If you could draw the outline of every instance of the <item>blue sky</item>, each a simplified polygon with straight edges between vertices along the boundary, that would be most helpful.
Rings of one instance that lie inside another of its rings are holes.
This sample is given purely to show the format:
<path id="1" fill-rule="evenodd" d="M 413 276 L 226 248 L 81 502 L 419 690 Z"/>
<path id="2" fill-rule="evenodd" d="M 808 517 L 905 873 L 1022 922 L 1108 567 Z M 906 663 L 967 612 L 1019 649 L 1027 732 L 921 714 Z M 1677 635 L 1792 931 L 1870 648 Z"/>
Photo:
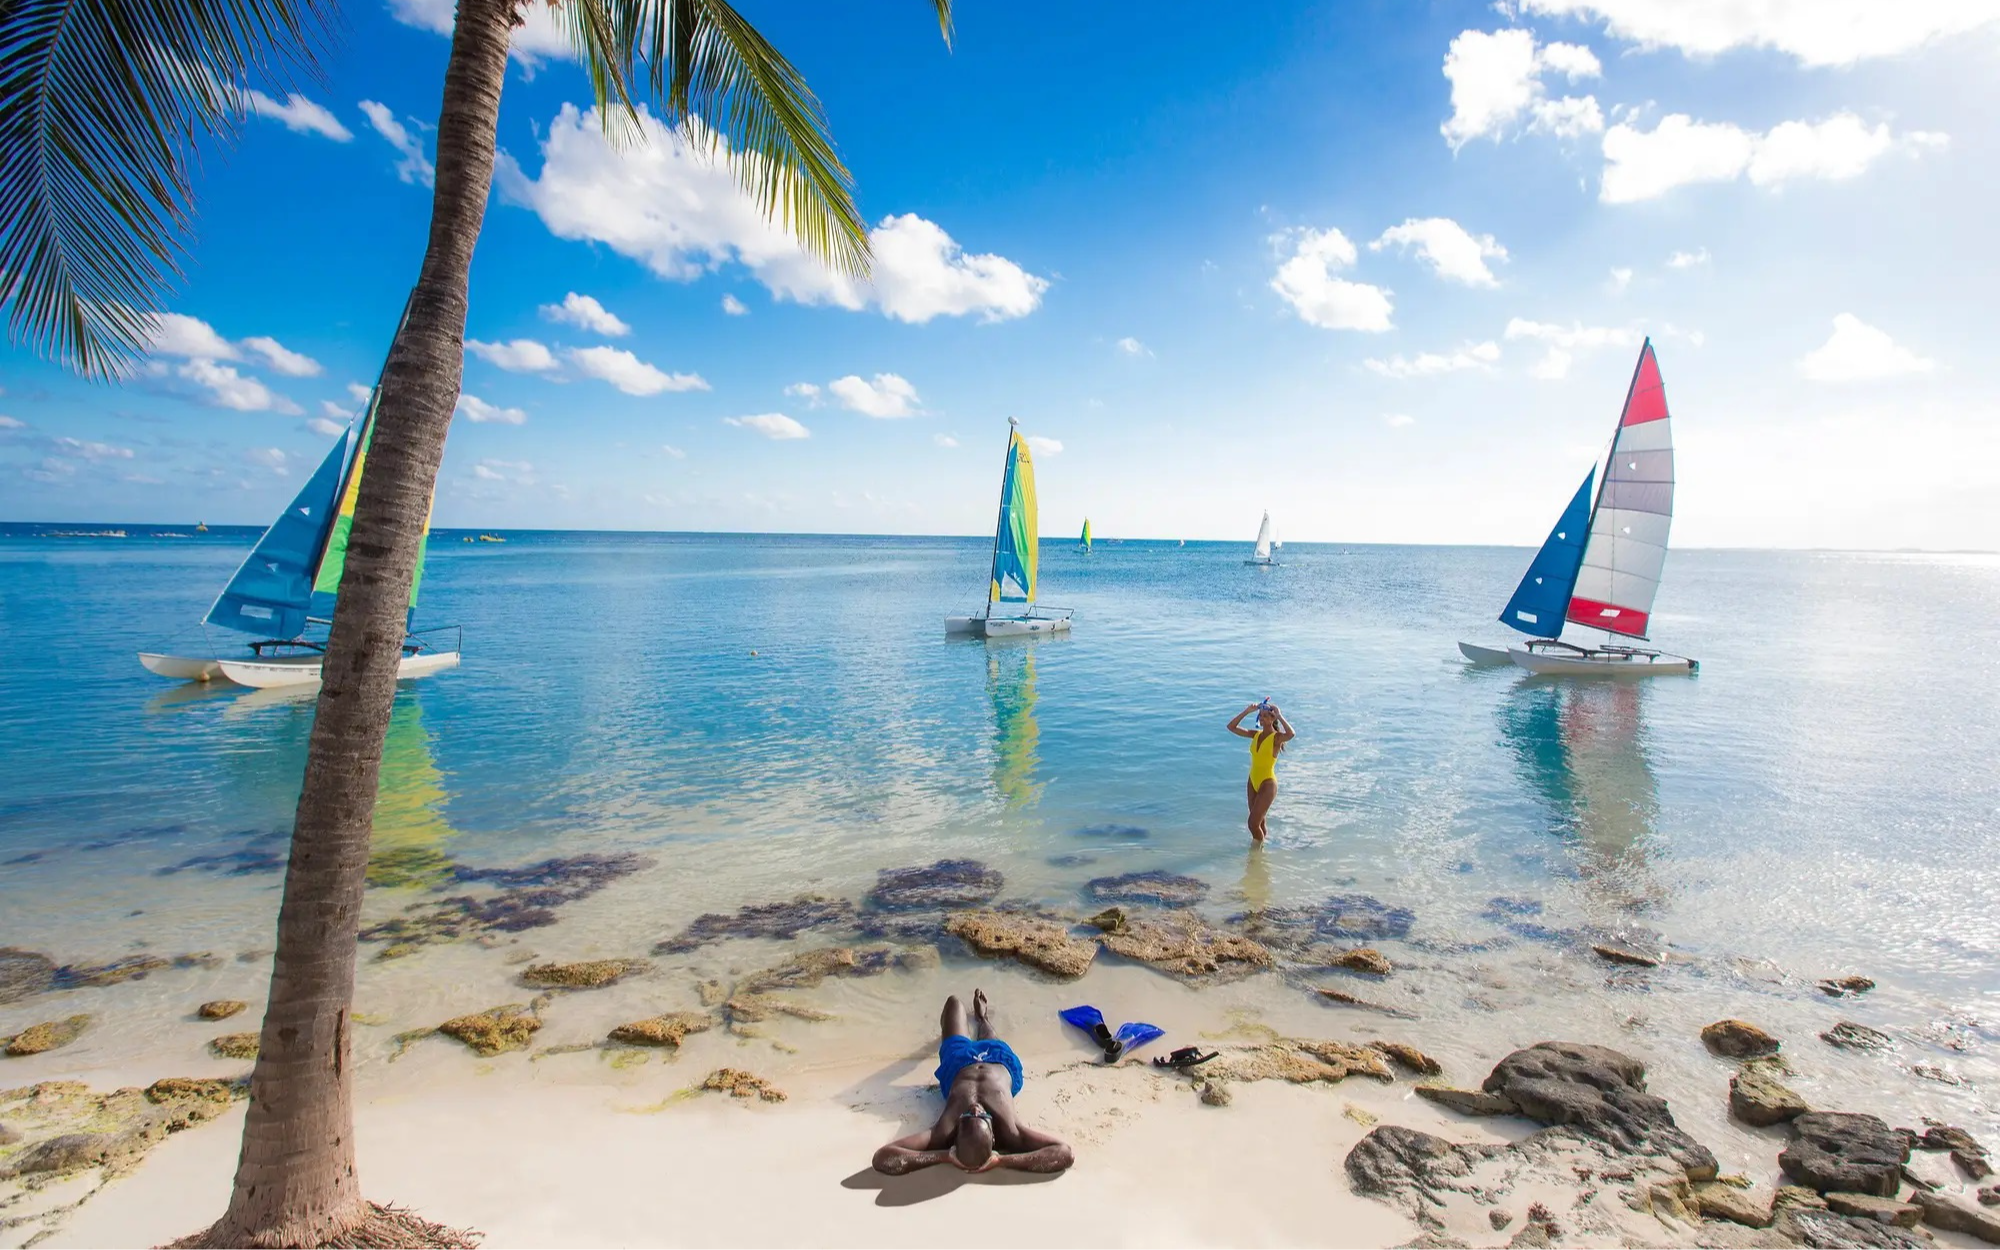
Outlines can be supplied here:
<path id="1" fill-rule="evenodd" d="M 1611 430 L 1641 335 L 1654 336 L 1677 423 L 1677 545 L 2000 548 L 2000 433 L 1986 375 L 2000 252 L 1987 218 L 2000 190 L 2000 12 L 1990 0 L 1553 0 L 1240 6 L 1219 23 L 1210 7 L 961 3 L 956 47 L 945 49 L 924 5 L 808 6 L 742 1 L 821 94 L 877 244 L 873 287 L 835 281 L 757 220 L 727 179 L 656 127 L 651 143 L 606 145 L 583 78 L 536 20 L 519 34 L 501 117 L 503 164 L 474 266 L 465 392 L 438 489 L 439 525 L 943 533 L 989 529 L 1008 415 L 1037 440 L 1044 533 L 1069 533 L 1088 515 L 1100 535 L 1246 539 L 1268 506 L 1289 540 L 1536 543 Z M 147 369 L 119 388 L 84 383 L 14 347 L 0 353 L 0 519 L 267 523 L 304 478 L 378 366 L 423 248 L 449 3 L 359 0 L 325 76 L 293 101 L 264 97 L 234 145 L 206 155 L 194 259 Z"/>

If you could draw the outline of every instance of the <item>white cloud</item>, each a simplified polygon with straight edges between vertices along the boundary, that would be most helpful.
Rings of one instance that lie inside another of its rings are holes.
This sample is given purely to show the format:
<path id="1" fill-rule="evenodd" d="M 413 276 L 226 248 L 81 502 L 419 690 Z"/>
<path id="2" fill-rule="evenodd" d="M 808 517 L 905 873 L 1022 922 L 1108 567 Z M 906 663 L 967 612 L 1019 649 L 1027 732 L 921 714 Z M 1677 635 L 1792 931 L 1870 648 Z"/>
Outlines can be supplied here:
<path id="1" fill-rule="evenodd" d="M 482 463 L 474 466 L 473 471 L 476 478 L 489 481 L 506 481 L 504 475 Z"/>
<path id="2" fill-rule="evenodd" d="M 252 89 L 244 93 L 242 100 L 250 113 L 276 120 L 295 132 L 319 134 L 337 142 L 349 142 L 354 136 L 327 108 L 297 93 L 290 93 L 283 103 L 261 91 Z"/>
<path id="3" fill-rule="evenodd" d="M 506 371 L 530 373 L 550 373 L 559 369 L 559 362 L 547 346 L 537 341 L 523 338 L 501 343 L 490 343 L 468 339 L 465 344 L 467 351 Z"/>
<path id="4" fill-rule="evenodd" d="M 934 443 L 941 448 L 955 448 L 960 445 L 958 440 L 953 436 L 941 433 L 933 436 Z"/>
<path id="5" fill-rule="evenodd" d="M 1785 53 L 1807 66 L 1847 65 L 1872 57 L 1900 55 L 1935 40 L 1972 31 L 2000 20 L 2000 12 L 1987 0 L 1911 0 L 1890 4 L 1879 0 L 1526 0 L 1516 0 L 1524 12 L 1546 16 L 1569 16 L 1602 22 L 1613 36 L 1646 48 L 1672 47 L 1692 56 L 1710 56 L 1738 48 L 1766 48 Z"/>
<path id="6" fill-rule="evenodd" d="M 740 316 L 747 315 L 749 311 L 748 307 L 732 294 L 725 294 L 721 302 L 722 310 L 729 316 Z"/>
<path id="7" fill-rule="evenodd" d="M 1433 375 L 1486 367 L 1499 359 L 1502 350 L 1496 342 L 1487 341 L 1467 345 L 1448 354 L 1422 353 L 1410 359 L 1398 354 L 1387 360 L 1369 359 L 1364 361 L 1364 367 L 1381 376 L 1396 379 Z"/>
<path id="8" fill-rule="evenodd" d="M 1117 340 L 1116 346 L 1119 351 L 1125 354 L 1137 357 L 1149 357 L 1153 355 L 1150 349 L 1134 337 L 1126 336 Z"/>
<path id="9" fill-rule="evenodd" d="M 569 292 L 561 303 L 540 306 L 540 315 L 551 321 L 573 325 L 610 337 L 618 337 L 630 333 L 630 325 L 605 309 L 601 303 L 591 296 Z"/>
<path id="10" fill-rule="evenodd" d="M 1042 457 L 1051 457 L 1062 452 L 1065 447 L 1061 441 L 1051 438 L 1040 436 L 1029 436 L 1025 439 L 1034 455 Z"/>
<path id="11" fill-rule="evenodd" d="M 345 422 L 354 415 L 351 410 L 331 400 L 322 400 L 320 406 L 324 419 L 340 422 L 344 428 Z M 315 422 L 322 419 L 315 417 Z"/>
<path id="12" fill-rule="evenodd" d="M 130 460 L 135 457 L 132 449 L 94 441 L 82 440 L 64 436 L 53 440 L 57 455 L 74 458 L 78 458 L 95 463 L 111 460 Z"/>
<path id="13" fill-rule="evenodd" d="M 1292 244 L 1293 254 L 1281 263 L 1270 285 L 1306 323 L 1323 328 L 1381 332 L 1391 329 L 1392 291 L 1368 284 L 1351 282 L 1334 276 L 1334 271 L 1354 265 L 1358 255 L 1356 248 L 1337 227 L 1321 232 L 1307 227 L 1274 237 L 1274 244 Z"/>
<path id="14" fill-rule="evenodd" d="M 27 428 L 26 423 L 10 416 L 0 415 L 0 429 L 9 430 L 17 430 Z"/>
<path id="15" fill-rule="evenodd" d="M 802 382 L 789 385 L 784 388 L 784 395 L 806 399 L 810 406 L 818 407 L 822 400 L 822 388 L 812 383 Z"/>
<path id="16" fill-rule="evenodd" d="M 329 437 L 343 433 L 348 427 L 347 420 L 325 417 L 313 417 L 306 422 L 306 429 L 313 434 Z"/>
<path id="17" fill-rule="evenodd" d="M 205 322 L 187 315 L 172 313 L 152 314 L 150 328 L 147 333 L 147 353 L 151 355 L 218 360 L 235 360 L 241 358 L 238 349 Z"/>
<path id="18" fill-rule="evenodd" d="M 526 423 L 528 417 L 525 411 L 519 408 L 497 406 L 468 393 L 461 393 L 454 412 L 464 415 L 472 423 L 494 423 L 518 426 Z"/>
<path id="19" fill-rule="evenodd" d="M 434 185 L 435 171 L 421 144 L 385 104 L 363 99 L 359 105 L 374 129 L 398 151 L 402 158 L 396 167 L 396 173 L 402 182 L 430 187 Z"/>
<path id="20" fill-rule="evenodd" d="M 710 389 L 709 384 L 697 374 L 668 373 L 638 359 L 632 352 L 603 346 L 570 350 L 565 354 L 573 367 L 585 376 L 605 381 L 628 395 L 650 396 L 662 393 Z"/>
<path id="21" fill-rule="evenodd" d="M 1369 246 L 1373 252 L 1392 244 L 1406 248 L 1415 247 L 1420 256 L 1431 265 L 1439 277 L 1469 286 L 1490 287 L 1498 285 L 1486 262 L 1488 258 L 1504 261 L 1509 255 L 1491 234 L 1474 236 L 1452 219 L 1434 217 L 1421 219 L 1412 218 L 1387 230 Z"/>
<path id="22" fill-rule="evenodd" d="M 475 478 L 484 481 L 531 486 L 538 482 L 531 462 L 488 458 L 481 460 L 472 467 Z"/>
<path id="23" fill-rule="evenodd" d="M 1928 373 L 1935 369 L 1935 362 L 1895 343 L 1887 333 L 1863 322 L 1851 314 L 1843 313 L 1835 316 L 1833 332 L 1826 343 L 1797 362 L 1800 374 L 1809 380 L 1831 383 L 1870 381 Z"/>
<path id="24" fill-rule="evenodd" d="M 597 111 L 565 105 L 551 123 L 541 146 L 542 172 L 531 179 L 510 155 L 502 153 L 495 173 L 505 199 L 532 209 L 556 237 L 600 242 L 670 280 L 688 281 L 731 261 L 743 264 L 778 299 L 857 310 L 873 306 L 898 321 L 925 322 L 939 316 L 977 315 L 987 322 L 1023 316 L 1037 308 L 1048 283 L 1000 255 L 966 253 L 940 226 L 912 214 L 885 217 L 869 234 L 874 258 L 872 286 L 838 275 L 807 254 L 790 234 L 768 220 L 759 205 L 740 190 L 721 149 L 711 158 L 701 133 L 690 143 L 644 112 L 638 141 L 620 142 L 605 133 Z"/>
<path id="25" fill-rule="evenodd" d="M 356 382 L 350 382 L 346 389 L 356 403 L 365 405 L 372 397 L 373 389 L 369 386 Z"/>
<path id="26" fill-rule="evenodd" d="M 678 460 L 686 460 L 687 454 L 685 450 L 670 444 L 661 444 L 661 451 L 671 458 Z"/>
<path id="27" fill-rule="evenodd" d="M 1393 428 L 1408 428 L 1416 423 L 1414 418 L 1406 414 L 1391 414 L 1384 417 L 1386 424 Z"/>
<path id="28" fill-rule="evenodd" d="M 1583 325 L 1579 322 L 1564 326 L 1516 317 L 1509 320 L 1503 335 L 1506 340 L 1528 339 L 1548 344 L 1546 355 L 1529 370 L 1533 376 L 1547 380 L 1558 380 L 1566 376 L 1576 354 L 1608 347 L 1638 348 L 1645 336 L 1637 329 Z M 1702 336 L 1697 332 L 1684 334 L 1666 326 L 1660 333 L 1678 335 L 1699 346 Z"/>
<path id="29" fill-rule="evenodd" d="M 322 366 L 314 359 L 286 348 L 275 339 L 265 336 L 256 336 L 242 340 L 242 346 L 263 357 L 270 366 L 281 374 L 298 377 L 316 376 L 322 372 Z"/>
<path id="30" fill-rule="evenodd" d="M 1870 127 L 1853 113 L 1840 113 L 1818 122 L 1787 121 L 1761 135 L 1730 123 L 1698 123 L 1685 114 L 1667 115 L 1649 133 L 1624 122 L 1607 129 L 1602 142 L 1605 163 L 1599 199 L 1606 203 L 1627 203 L 1657 198 L 1680 186 L 1709 182 L 1730 182 L 1746 175 L 1754 185 L 1775 187 L 1797 179 L 1843 180 L 1856 177 L 1898 145 L 1914 152 L 1939 146 L 1941 137 L 1922 132 L 1895 138 L 1886 123 Z"/>
<path id="31" fill-rule="evenodd" d="M 1666 262 L 1669 268 L 1686 269 L 1707 264 L 1710 260 L 1710 254 L 1704 246 L 1692 252 L 1681 250 L 1677 250 L 1670 255 Z"/>
<path id="32" fill-rule="evenodd" d="M 286 452 L 277 447 L 245 449 L 244 460 L 251 465 L 268 469 L 278 476 L 289 476 L 289 470 L 287 466 L 288 457 Z"/>
<path id="33" fill-rule="evenodd" d="M 726 424 L 751 430 L 773 440 L 779 441 L 805 439 L 811 436 L 807 427 L 790 417 L 780 413 L 768 413 L 741 417 L 724 418 Z"/>
<path id="34" fill-rule="evenodd" d="M 1609 288 L 1613 294 L 1621 293 L 1629 287 L 1634 275 L 1634 270 L 1629 267 L 1615 267 L 1610 270 Z"/>
<path id="35" fill-rule="evenodd" d="M 206 390 L 213 406 L 248 412 L 266 411 L 287 415 L 303 415 L 302 410 L 289 399 L 274 392 L 258 378 L 240 374 L 233 366 L 219 364 L 211 359 L 197 357 L 188 360 L 174 370 L 178 376 Z"/>
<path id="36" fill-rule="evenodd" d="M 1533 365 L 1530 370 L 1531 376 L 1544 380 L 1560 380 L 1566 377 L 1574 358 L 1573 351 L 1557 346 L 1550 346 L 1542 358 Z"/>
<path id="37" fill-rule="evenodd" d="M 573 42 L 552 5 L 532 4 L 520 8 L 516 14 L 522 24 L 512 28 L 509 55 L 531 71 L 544 59 L 569 60 L 575 57 Z M 455 0 L 390 0 L 390 9 L 396 21 L 448 37 L 453 33 L 456 7 Z"/>
<path id="38" fill-rule="evenodd" d="M 856 375 L 849 375 L 835 380 L 827 385 L 826 391 L 845 408 L 873 418 L 904 418 L 919 415 L 922 411 L 918 394 L 913 385 L 901 376 L 891 373 L 877 373 L 870 382 Z"/>
<path id="39" fill-rule="evenodd" d="M 1601 65 L 1588 47 L 1559 43 L 1538 48 L 1533 34 L 1526 29 L 1513 28 L 1492 32 L 1464 30 L 1450 44 L 1442 68 L 1449 84 L 1453 113 L 1439 128 L 1454 150 L 1479 137 L 1499 138 L 1524 116 L 1529 116 L 1528 128 L 1568 137 L 1602 128 L 1603 118 L 1594 97 L 1566 97 L 1550 102 L 1542 78 L 1548 72 L 1573 80 L 1601 76 Z"/>

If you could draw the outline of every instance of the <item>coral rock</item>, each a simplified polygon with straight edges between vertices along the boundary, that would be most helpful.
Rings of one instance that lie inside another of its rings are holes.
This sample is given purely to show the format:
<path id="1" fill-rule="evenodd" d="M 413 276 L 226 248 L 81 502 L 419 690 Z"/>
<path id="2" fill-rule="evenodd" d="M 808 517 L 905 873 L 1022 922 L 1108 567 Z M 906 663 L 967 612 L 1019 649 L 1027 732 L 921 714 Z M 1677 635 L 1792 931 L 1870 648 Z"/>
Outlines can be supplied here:
<path id="1" fill-rule="evenodd" d="M 507 1005 L 450 1019 L 438 1026 L 437 1031 L 464 1043 L 480 1056 L 487 1057 L 528 1047 L 535 1032 L 542 1027 L 542 1020 L 530 1010 L 518 1005 Z"/>
<path id="2" fill-rule="evenodd" d="M 1004 885 L 1003 875 L 974 859 L 938 860 L 929 866 L 879 871 L 877 885 L 866 900 L 873 908 L 885 911 L 908 911 L 976 907 L 986 903 L 999 894 Z"/>
<path id="3" fill-rule="evenodd" d="M 1086 889 L 1094 901 L 1102 903 L 1141 903 L 1172 907 L 1194 906 L 1207 897 L 1211 886 L 1197 878 L 1156 870 L 1149 870 L 1093 879 L 1086 884 Z"/>
<path id="4" fill-rule="evenodd" d="M 613 984 L 625 976 L 645 970 L 650 966 L 646 961 L 633 959 L 609 959 L 562 964 L 550 963 L 528 966 L 521 974 L 522 983 L 532 987 L 597 988 Z"/>
<path id="5" fill-rule="evenodd" d="M 1275 963 L 1269 950 L 1255 940 L 1219 931 L 1191 913 L 1166 918 L 1131 920 L 1123 933 L 1106 934 L 1099 940 L 1117 955 L 1148 964 L 1159 970 L 1190 979 L 1208 979 L 1243 974 L 1271 967 Z"/>
<path id="6" fill-rule="evenodd" d="M 1920 1211 L 1917 1206 L 1891 1198 L 1870 1194 L 1834 1192 L 1826 1194 L 1827 1207 L 1833 1212 L 1855 1218 L 1870 1220 L 1901 1227 L 1914 1227 L 1919 1221 Z"/>
<path id="7" fill-rule="evenodd" d="M 1834 1046 L 1847 1049 L 1876 1050 L 1888 1049 L 1894 1045 L 1893 1039 L 1885 1033 L 1854 1022 L 1843 1021 L 1838 1023 L 1831 1029 L 1820 1034 L 1821 1039 Z"/>
<path id="8" fill-rule="evenodd" d="M 1393 968 L 1391 962 L 1377 950 L 1365 947 L 1342 951 L 1330 961 L 1330 965 L 1377 976 L 1388 976 Z"/>
<path id="9" fill-rule="evenodd" d="M 675 1012 L 626 1024 L 613 1029 L 609 1035 L 610 1040 L 629 1044 L 678 1047 L 689 1034 L 706 1031 L 715 1025 L 714 1017 L 704 1013 L 686 1012 Z"/>
<path id="10" fill-rule="evenodd" d="M 1432 1076 L 1442 1074 L 1443 1068 L 1439 1062 L 1407 1043 L 1385 1040 L 1372 1040 L 1367 1046 L 1386 1055 L 1397 1065 L 1408 1071 L 1421 1075 Z"/>
<path id="11" fill-rule="evenodd" d="M 784 902 L 744 906 L 733 914 L 708 913 L 698 916 L 682 933 L 655 946 L 654 953 L 683 953 L 709 943 L 729 938 L 768 937 L 791 941 L 805 931 L 852 921 L 855 914 L 854 905 L 846 900 L 806 894 Z"/>
<path id="12" fill-rule="evenodd" d="M 1644 1067 L 1639 1061 L 1609 1048 L 1566 1042 L 1544 1042 L 1511 1054 L 1498 1063 L 1481 1088 L 1510 1098 L 1526 1116 L 1546 1125 L 1566 1127 L 1573 1133 L 1605 1145 L 1622 1155 L 1663 1155 L 1682 1168 L 1692 1182 L 1713 1179 L 1719 1171 L 1714 1155 L 1679 1128 L 1664 1100 L 1645 1092 Z"/>
<path id="13" fill-rule="evenodd" d="M 203 1020 L 220 1020 L 229 1018 L 241 1013 L 248 1007 L 246 1002 L 239 1000 L 214 1000 L 201 1004 L 195 1013 Z"/>
<path id="14" fill-rule="evenodd" d="M 1122 933 L 1126 930 L 1128 923 L 1126 914 L 1122 908 L 1113 906 L 1090 918 L 1086 923 L 1104 933 Z"/>
<path id="15" fill-rule="evenodd" d="M 1661 960 L 1650 954 L 1607 943 L 1594 943 L 1590 949 L 1601 958 L 1614 963 L 1643 967 L 1657 967 Z"/>
<path id="16" fill-rule="evenodd" d="M 38 1174 L 60 1174 L 109 1163 L 132 1147 L 132 1142 L 126 1135 L 117 1133 L 69 1133 L 45 1140 L 21 1152 L 0 1174 L 0 1178 Z"/>
<path id="17" fill-rule="evenodd" d="M 710 1073 L 703 1081 L 700 1088 L 707 1091 L 724 1092 L 736 1098 L 756 1098 L 768 1102 L 781 1102 L 786 1100 L 787 1095 L 764 1079 L 748 1072 L 732 1068 L 721 1068 Z"/>
<path id="18" fill-rule="evenodd" d="M 1097 954 L 1097 944 L 1072 937 L 1063 923 L 1027 914 L 992 911 L 972 911 L 952 914 L 945 919 L 945 931 L 961 938 L 979 954 L 991 957 L 1007 956 L 1061 978 L 1072 979 L 1084 975 Z M 1111 942 L 1126 940 L 1123 936 L 1109 936 Z"/>
<path id="19" fill-rule="evenodd" d="M 1293 1083 L 1337 1082 L 1353 1075 L 1363 1075 L 1386 1082 L 1393 1080 L 1393 1074 L 1381 1053 L 1368 1048 L 1327 1041 L 1281 1039 L 1271 1043 L 1229 1052 L 1203 1066 L 1205 1072 L 1217 1078 L 1241 1081 L 1281 1080 Z"/>
<path id="20" fill-rule="evenodd" d="M 243 1032 L 218 1036 L 209 1041 L 208 1048 L 216 1057 L 240 1060 L 254 1060 L 259 1054 L 260 1034 L 256 1032 Z"/>
<path id="21" fill-rule="evenodd" d="M 53 960 L 40 953 L 17 948 L 0 948 L 0 1004 L 14 1002 L 49 989 L 53 984 L 57 967 Z"/>
<path id="22" fill-rule="evenodd" d="M 1791 1120 L 1794 1139 L 1779 1155 L 1780 1168 L 1792 1180 L 1822 1192 L 1847 1192 L 1894 1198 L 1901 1184 L 1901 1169 L 1909 1158 L 1910 1139 L 1873 1115 L 1836 1112 L 1807 1112 Z"/>
<path id="23" fill-rule="evenodd" d="M 1755 1025 L 1737 1019 L 1725 1019 L 1705 1026 L 1701 1031 L 1701 1038 L 1712 1052 L 1726 1057 L 1745 1058 L 1776 1054 L 1780 1048 L 1780 1041 Z"/>
<path id="24" fill-rule="evenodd" d="M 1773 1216 L 1770 1208 L 1757 1202 L 1742 1190 L 1730 1185 L 1711 1182 L 1704 1182 L 1693 1186 L 1692 1195 L 1694 1208 L 1703 1218 L 1724 1220 L 1751 1228 L 1764 1228 L 1770 1225 Z"/>
<path id="25" fill-rule="evenodd" d="M 873 976 L 885 972 L 894 965 L 897 951 L 887 945 L 864 947 L 829 947 L 803 953 L 773 967 L 751 974 L 736 987 L 736 995 L 760 995 L 774 990 L 812 988 L 829 977 Z"/>
<path id="26" fill-rule="evenodd" d="M 1803 1098 L 1779 1080 L 1770 1068 L 1762 1066 L 1747 1066 L 1731 1077 L 1729 1100 L 1732 1115 L 1741 1122 L 1760 1127 L 1783 1122 L 1811 1110 Z"/>
<path id="27" fill-rule="evenodd" d="M 1315 991 L 1322 1000 L 1403 1019 L 1415 1019 L 1415 1013 L 1396 1007 L 1368 1000 L 1336 988 L 1320 988 Z"/>
<path id="28" fill-rule="evenodd" d="M 91 1024 L 93 1018 L 87 1014 L 79 1014 L 57 1021 L 44 1022 L 32 1026 L 16 1036 L 6 1045 L 4 1053 L 9 1056 L 21 1057 L 39 1054 L 65 1046 L 77 1040 Z"/>
<path id="29" fill-rule="evenodd" d="M 1875 982 L 1867 977 L 1851 975 L 1845 977 L 1826 979 L 1819 982 L 1817 987 L 1828 996 L 1839 997 L 1862 994 L 1875 988 Z"/>
<path id="30" fill-rule="evenodd" d="M 151 1103 L 162 1104 L 183 1100 L 193 1100 L 226 1105 L 236 1097 L 248 1095 L 246 1082 L 204 1078 L 177 1078 L 162 1078 L 146 1088 L 145 1096 Z"/>
<path id="31" fill-rule="evenodd" d="M 1941 1230 L 1964 1233 L 1994 1245 L 2000 1245 L 2000 1214 L 1982 1210 L 1941 1194 L 1917 1190 L 1912 1195 L 1911 1201 L 1921 1209 L 1923 1222 Z"/>

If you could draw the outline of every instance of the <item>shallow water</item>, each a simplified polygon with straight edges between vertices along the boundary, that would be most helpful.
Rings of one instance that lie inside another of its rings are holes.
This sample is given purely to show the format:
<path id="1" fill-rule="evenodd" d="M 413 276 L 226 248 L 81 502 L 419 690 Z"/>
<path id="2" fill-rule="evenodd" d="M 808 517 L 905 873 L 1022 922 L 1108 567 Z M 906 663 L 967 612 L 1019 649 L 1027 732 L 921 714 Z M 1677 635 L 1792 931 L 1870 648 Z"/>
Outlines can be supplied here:
<path id="1" fill-rule="evenodd" d="M 379 843 L 482 867 L 588 852 L 642 851 L 656 866 L 563 910 L 560 924 L 524 935 L 547 955 L 642 954 L 700 913 L 815 891 L 860 899 L 881 869 L 969 856 L 1004 872 L 1007 897 L 1084 910 L 1090 878 L 1155 867 L 1204 878 L 1212 917 L 1361 893 L 1415 913 L 1407 938 L 1378 943 L 1408 971 L 1367 992 L 1415 1012 L 1400 1033 L 1486 1057 L 1552 1035 L 1642 1051 L 1667 1083 L 1709 1079 L 1695 1030 L 1718 1015 L 1746 1015 L 1786 1037 L 1806 1085 L 1844 1091 L 1836 1105 L 1993 1124 L 2000 1077 L 2000 768 L 1999 557 L 1694 551 L 1673 554 L 1654 626 L 1659 645 L 1700 658 L 1700 676 L 1629 683 L 1554 682 L 1462 665 L 1454 641 L 1505 638 L 1493 616 L 1529 557 L 1519 549 L 1288 546 L 1280 569 L 1246 569 L 1238 544 L 1102 543 L 1089 558 L 1046 544 L 1042 599 L 1078 611 L 1071 638 L 1007 644 L 944 640 L 940 618 L 978 602 L 984 541 L 526 533 L 472 545 L 447 532 L 432 543 L 422 619 L 464 626 L 464 667 L 403 688 L 387 749 Z M 141 671 L 134 651 L 202 644 L 196 622 L 255 534 L 236 530 L 177 540 L 52 538 L 0 526 L 0 942 L 82 962 L 132 953 L 267 949 L 312 701 L 172 686 Z M 233 963 L 70 996 L 123 1014 L 127 1048 L 174 1033 L 196 990 L 258 991 L 261 965 Z M 497 952 L 443 947 L 363 970 L 363 996 L 415 1018 L 465 986 L 506 983 Z M 1270 847 L 1250 852 L 1242 825 L 1247 746 L 1222 730 L 1237 708 L 1270 695 L 1301 734 L 1281 759 Z M 1656 929 L 1684 959 L 1652 972 L 1615 971 L 1554 934 L 1590 925 Z M 1900 1047 L 1888 1056 L 1837 1053 L 1811 1036 L 1844 1017 L 1891 1031 Z M 1811 981 L 1851 971 L 1882 983 L 1862 1000 L 1824 999 Z M 0 1034 L 53 1013 L 49 999 L 0 1006 Z M 1229 993 L 1294 1004 L 1300 987 L 1270 976 Z M 394 915 L 422 890 L 373 891 L 370 918 Z M 690 966 L 758 965 L 724 945 L 690 956 Z M 1327 1012 L 1333 1033 L 1373 1017 Z"/>

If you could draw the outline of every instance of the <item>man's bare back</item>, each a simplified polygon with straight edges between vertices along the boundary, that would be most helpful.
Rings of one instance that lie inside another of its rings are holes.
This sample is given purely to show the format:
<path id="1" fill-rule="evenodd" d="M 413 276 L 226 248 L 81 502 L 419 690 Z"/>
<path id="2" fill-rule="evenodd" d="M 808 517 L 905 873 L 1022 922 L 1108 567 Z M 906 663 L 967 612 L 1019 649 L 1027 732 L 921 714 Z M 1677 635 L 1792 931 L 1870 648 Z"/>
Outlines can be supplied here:
<path id="1" fill-rule="evenodd" d="M 982 990 L 975 992 L 970 1032 L 964 1007 L 955 996 L 948 998 L 941 1014 L 939 1081 L 945 1095 L 945 1106 L 936 1123 L 883 1146 L 874 1156 L 873 1167 L 894 1176 L 945 1162 L 974 1174 L 999 1168 L 1048 1173 L 1064 1171 L 1074 1162 L 1071 1148 L 1056 1137 L 1020 1122 L 1013 1100 L 1024 1079 L 1019 1060 L 1008 1045 L 993 1036 L 986 998 Z"/>

